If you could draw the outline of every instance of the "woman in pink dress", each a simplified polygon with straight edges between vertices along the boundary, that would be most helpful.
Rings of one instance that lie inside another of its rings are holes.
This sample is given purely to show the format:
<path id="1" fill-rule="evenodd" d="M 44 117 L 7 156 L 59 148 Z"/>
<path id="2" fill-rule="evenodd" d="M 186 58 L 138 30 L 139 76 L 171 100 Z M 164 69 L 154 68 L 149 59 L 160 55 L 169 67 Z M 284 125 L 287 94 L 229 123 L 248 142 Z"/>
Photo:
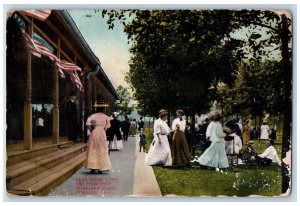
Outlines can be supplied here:
<path id="1" fill-rule="evenodd" d="M 109 117 L 103 113 L 105 108 L 105 107 L 109 106 L 104 102 L 103 96 L 102 99 L 96 101 L 94 106 L 96 109 L 96 113 L 91 115 L 87 120 L 86 124 L 90 132 L 89 138 L 87 144 L 87 153 L 85 165 L 85 168 L 90 169 L 90 173 L 102 173 L 102 171 L 107 171 L 111 169 L 111 163 L 109 157 L 109 151 L 108 144 L 106 138 L 106 129 L 110 127 L 110 117 Z"/>

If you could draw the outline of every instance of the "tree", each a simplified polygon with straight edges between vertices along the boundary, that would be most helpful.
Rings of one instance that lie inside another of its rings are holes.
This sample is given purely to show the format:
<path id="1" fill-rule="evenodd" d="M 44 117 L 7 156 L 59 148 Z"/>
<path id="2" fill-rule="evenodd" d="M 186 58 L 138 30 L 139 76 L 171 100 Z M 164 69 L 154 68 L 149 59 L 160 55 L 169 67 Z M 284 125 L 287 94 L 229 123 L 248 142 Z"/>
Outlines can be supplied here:
<path id="1" fill-rule="evenodd" d="M 182 107 L 192 114 L 203 111 L 208 108 L 209 103 L 218 98 L 216 93 L 219 82 L 230 83 L 235 78 L 238 67 L 237 62 L 243 59 L 253 59 L 258 65 L 269 52 L 265 49 L 268 45 L 281 52 L 280 71 L 283 75 L 283 101 L 284 105 L 283 114 L 284 119 L 283 134 L 282 157 L 284 158 L 290 147 L 291 101 L 291 51 L 289 47 L 292 37 L 290 29 L 291 21 L 285 14 L 281 14 L 277 11 L 262 10 L 160 10 L 131 10 L 128 15 L 134 14 L 131 20 L 126 22 L 125 11 L 103 11 L 103 15 L 108 15 L 109 28 L 113 28 L 115 18 L 121 20 L 125 27 L 124 31 L 128 34 L 128 38 L 133 44 L 131 51 L 134 55 L 131 66 L 133 73 L 129 75 L 135 89 L 137 85 L 142 86 L 141 81 L 149 83 L 145 88 L 138 90 L 146 92 L 142 95 L 134 94 L 145 109 L 152 102 L 151 98 L 158 101 L 160 105 L 165 104 L 170 109 Z M 232 34 L 239 29 L 247 29 L 252 30 L 245 42 L 248 50 L 243 50 L 241 44 Z M 268 38 L 263 39 L 259 31 L 264 30 L 269 34 Z M 153 90 L 153 97 L 146 96 L 150 85 Z M 284 193 L 287 189 L 285 182 L 282 189 Z M 153 80 L 149 80 L 149 75 L 153 75 Z M 159 93 L 154 94 L 155 88 Z M 161 85 L 168 85 L 167 88 Z M 173 98 L 177 101 L 172 102 Z"/>
<path id="2" fill-rule="evenodd" d="M 259 40 L 261 36 L 257 33 L 253 33 L 249 37 L 247 41 L 254 59 L 258 58 L 259 61 L 262 56 L 266 55 L 266 51 L 267 52 L 264 48 L 271 45 L 276 45 L 275 50 L 279 50 L 281 54 L 281 58 L 280 62 L 281 66 L 280 70 L 283 75 L 284 95 L 283 101 L 285 106 L 284 107 L 284 117 L 283 140 L 283 157 L 285 157 L 285 153 L 289 150 L 290 142 L 290 134 L 291 112 L 291 87 L 292 89 L 291 80 L 291 76 L 292 72 L 291 65 L 291 49 L 289 45 L 292 39 L 292 34 L 289 28 L 291 25 L 291 19 L 287 18 L 286 14 L 282 13 L 278 11 L 244 10 L 239 11 L 234 11 L 233 14 L 232 23 L 235 27 L 239 27 L 243 26 L 256 28 L 262 30 L 260 29 L 265 28 L 270 37 L 263 40 Z"/>
<path id="3" fill-rule="evenodd" d="M 145 10 L 137 10 L 135 13 L 135 18 L 125 26 L 125 31 L 133 44 L 131 51 L 134 55 L 130 64 L 130 70 L 128 77 L 134 89 L 134 96 L 143 110 L 150 115 L 156 114 L 159 109 L 163 107 L 173 111 L 179 108 L 184 109 L 188 115 L 204 112 L 209 108 L 211 101 L 214 96 L 210 89 L 212 85 L 216 85 L 220 81 L 230 82 L 234 77 L 238 59 L 239 57 L 230 53 L 241 45 L 239 40 L 224 39 L 224 32 L 229 32 L 228 25 L 231 23 L 227 21 L 228 12 L 224 10 L 217 11 L 209 10 L 197 11 L 199 10 L 155 10 L 151 11 Z M 108 23 L 113 26 L 112 19 L 122 17 L 123 13 L 110 11 L 103 11 L 110 17 Z"/>
<path id="4" fill-rule="evenodd" d="M 225 115 L 229 115 L 235 113 L 239 111 L 242 116 L 249 115 L 254 118 L 258 117 L 262 118 L 263 113 L 270 113 L 274 114 L 283 113 L 285 107 L 282 100 L 284 96 L 283 74 L 281 73 L 280 66 L 279 62 L 275 61 L 267 60 L 257 65 L 249 63 L 242 64 L 239 68 L 238 74 L 235 82 L 233 86 L 223 85 L 219 86 L 218 91 L 218 95 L 221 100 L 222 97 L 222 101 L 224 105 L 224 109 Z"/>
<path id="5" fill-rule="evenodd" d="M 292 76 L 291 59 L 292 55 L 290 45 L 292 38 L 292 34 L 289 28 L 291 25 L 291 19 L 288 18 L 285 13 L 281 13 L 280 11 L 256 10 L 241 10 L 237 11 L 232 11 L 231 24 L 232 29 L 248 28 L 259 31 L 263 29 L 269 34 L 268 38 L 262 39 L 259 32 L 252 32 L 246 41 L 249 49 L 247 53 L 249 58 L 253 60 L 258 64 L 262 61 L 263 57 L 267 55 L 268 51 L 264 48 L 269 47 L 276 48 L 272 50 L 280 51 L 280 55 L 281 59 L 279 59 L 280 66 L 279 68 L 282 75 L 283 94 L 282 98 L 283 108 L 283 122 L 282 145 L 282 158 L 286 158 L 286 152 L 290 150 L 291 140 L 291 119 L 292 115 L 291 104 L 292 106 L 291 97 L 292 81 L 291 74 Z M 289 186 L 288 174 L 286 173 L 287 169 L 283 165 L 282 169 L 283 173 L 282 192 L 286 192 Z"/>
<path id="6" fill-rule="evenodd" d="M 117 92 L 119 99 L 119 103 L 116 104 L 114 109 L 119 112 L 121 113 L 119 114 L 123 116 L 127 115 L 130 115 L 132 112 L 134 108 L 133 106 L 130 106 L 132 98 L 132 97 L 128 91 L 127 89 L 120 85 L 119 85 L 116 91 L 118 91 Z"/>

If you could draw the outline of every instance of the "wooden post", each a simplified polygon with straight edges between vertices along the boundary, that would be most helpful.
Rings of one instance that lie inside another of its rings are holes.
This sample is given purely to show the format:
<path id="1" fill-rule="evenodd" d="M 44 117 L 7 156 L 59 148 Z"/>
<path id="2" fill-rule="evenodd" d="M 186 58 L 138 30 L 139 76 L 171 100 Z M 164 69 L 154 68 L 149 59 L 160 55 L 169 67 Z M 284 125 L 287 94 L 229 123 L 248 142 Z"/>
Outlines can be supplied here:
<path id="1" fill-rule="evenodd" d="M 58 69 L 56 65 L 54 65 L 53 76 L 52 98 L 53 104 L 52 120 L 53 124 L 52 129 L 52 144 L 59 144 L 59 82 L 58 73 Z M 61 41 L 59 37 L 58 41 L 58 45 L 57 56 L 60 60 L 60 49 Z"/>
<path id="2" fill-rule="evenodd" d="M 25 150 L 32 150 L 32 107 L 31 103 L 32 89 L 32 61 L 31 54 L 28 50 L 27 55 L 27 68 L 26 85 L 24 111 L 24 144 L 23 146 Z M 27 30 L 28 34 L 32 39 L 33 31 L 33 21 L 31 17 L 31 20 L 29 24 Z"/>

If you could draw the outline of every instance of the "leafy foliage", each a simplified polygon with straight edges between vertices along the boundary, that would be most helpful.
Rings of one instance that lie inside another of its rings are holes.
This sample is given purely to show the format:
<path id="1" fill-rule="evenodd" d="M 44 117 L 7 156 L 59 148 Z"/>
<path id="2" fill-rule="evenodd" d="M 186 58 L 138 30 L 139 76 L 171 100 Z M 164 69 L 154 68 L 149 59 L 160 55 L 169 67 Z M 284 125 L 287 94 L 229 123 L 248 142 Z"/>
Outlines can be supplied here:
<path id="1" fill-rule="evenodd" d="M 132 105 L 130 106 L 132 98 L 132 97 L 128 91 L 127 89 L 120 85 L 119 87 L 118 85 L 117 91 L 116 89 L 119 99 L 119 103 L 115 105 L 115 110 L 121 113 L 119 114 L 123 116 L 131 114 L 134 108 Z"/>
<path id="2" fill-rule="evenodd" d="M 245 116 L 245 114 L 251 114 L 250 118 L 251 117 L 262 116 L 264 112 L 272 113 L 275 114 L 279 113 L 283 113 L 285 107 L 283 102 L 284 94 L 283 76 L 281 66 L 278 62 L 274 61 L 266 61 L 260 64 L 244 64 L 240 66 L 238 73 L 237 78 L 233 86 L 223 85 L 218 86 L 218 94 L 220 98 L 224 104 L 224 111 L 226 115 L 229 115 L 235 113 Z"/>
<path id="3" fill-rule="evenodd" d="M 172 110 L 181 107 L 190 115 L 203 112 L 209 108 L 209 104 L 214 100 L 218 100 L 219 104 L 226 104 L 227 100 L 235 101 L 236 105 L 231 106 L 230 110 L 235 108 L 247 110 L 255 115 L 265 111 L 275 112 L 282 111 L 284 120 L 283 133 L 283 158 L 290 147 L 291 99 L 291 49 L 289 45 L 293 36 L 290 29 L 291 19 L 279 11 L 269 10 L 141 10 L 103 11 L 101 14 L 109 16 L 108 23 L 110 29 L 114 28 L 114 20 L 121 20 L 129 39 L 133 45 L 131 49 L 133 56 L 130 67 L 130 71 L 127 78 L 135 90 L 134 96 L 145 113 L 151 115 L 162 107 Z M 268 62 L 262 63 L 272 50 L 279 51 L 281 58 L 277 63 Z M 235 80 L 238 69 L 238 63 L 243 59 L 256 64 L 259 68 L 248 67 L 240 68 L 239 74 Z M 244 42 L 233 36 L 234 32 L 245 29 L 249 31 Z M 230 90 L 222 89 L 228 96 L 217 96 L 217 89 L 220 83 L 225 83 Z M 262 30 L 268 34 L 264 39 L 261 34 Z M 126 15 L 127 11 L 132 20 L 127 21 Z M 235 89 L 241 93 L 237 94 L 233 89 L 233 83 L 235 83 Z M 251 74 L 253 78 L 248 78 L 246 74 Z M 278 84 L 274 83 L 279 78 Z"/>
<path id="4" fill-rule="evenodd" d="M 128 78 L 134 89 L 134 96 L 139 103 L 139 107 L 146 113 L 150 115 L 156 114 L 159 109 L 163 107 L 171 110 L 175 110 L 180 107 L 186 111 L 189 115 L 204 112 L 209 108 L 212 98 L 215 98 L 214 91 L 210 90 L 211 86 L 216 86 L 219 81 L 232 82 L 235 76 L 237 67 L 241 57 L 238 55 L 233 55 L 241 46 L 242 41 L 229 38 L 230 28 L 230 13 L 226 10 L 133 10 L 135 17 L 132 21 L 127 23 L 124 30 L 127 34 L 129 40 L 133 42 L 131 50 L 134 56 L 131 60 Z M 123 16 L 125 11 L 104 11 L 103 13 L 110 17 L 108 23 L 110 29 L 113 25 L 113 20 Z M 223 38 L 226 33 L 227 38 Z"/>

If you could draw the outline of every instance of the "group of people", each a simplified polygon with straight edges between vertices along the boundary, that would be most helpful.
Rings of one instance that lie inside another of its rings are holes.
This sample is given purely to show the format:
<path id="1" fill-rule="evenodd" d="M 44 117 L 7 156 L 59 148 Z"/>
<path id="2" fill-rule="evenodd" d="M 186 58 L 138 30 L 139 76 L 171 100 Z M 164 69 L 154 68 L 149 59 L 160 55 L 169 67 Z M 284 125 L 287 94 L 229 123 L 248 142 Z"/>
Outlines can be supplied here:
<path id="1" fill-rule="evenodd" d="M 238 124 L 227 125 L 228 130 L 224 130 L 220 121 L 222 119 L 220 112 L 215 112 L 210 123 L 207 121 L 205 134 L 210 143 L 205 149 L 201 156 L 196 161 L 201 165 L 218 169 L 229 168 L 229 163 L 228 154 L 238 154 L 240 159 L 246 163 L 256 163 L 260 165 L 269 165 L 273 162 L 281 164 L 274 146 L 274 140 L 267 141 L 268 148 L 261 154 L 257 154 L 253 146 L 253 142 L 249 141 L 250 131 L 247 121 L 241 128 Z M 111 168 L 111 163 L 109 157 L 109 151 L 115 149 L 117 150 L 123 148 L 122 141 L 128 141 L 128 136 L 136 135 L 136 127 L 140 132 L 140 147 L 139 151 L 145 151 L 146 137 L 144 133 L 144 122 L 141 118 L 137 123 L 134 119 L 131 123 L 126 115 L 124 122 L 117 120 L 118 113 L 113 113 L 111 117 L 104 114 L 105 108 L 109 106 L 105 102 L 103 97 L 99 96 L 94 106 L 97 112 L 88 117 L 86 124 L 89 132 L 89 136 L 87 144 L 87 153 L 85 166 L 92 173 L 100 173 L 107 171 Z M 153 139 L 148 152 L 145 157 L 145 165 L 180 166 L 190 166 L 191 146 L 188 138 L 190 127 L 184 118 L 184 111 L 180 109 L 176 111 L 177 117 L 172 123 L 171 129 L 167 124 L 168 112 L 162 108 L 159 112 L 159 117 L 154 123 Z M 245 151 L 241 152 L 242 146 L 241 135 L 243 135 L 243 142 L 248 145 Z M 120 133 L 121 128 L 123 135 Z"/>
<path id="2" fill-rule="evenodd" d="M 281 166 L 281 162 L 278 157 L 276 150 L 273 145 L 274 145 L 274 139 L 269 139 L 269 132 L 266 126 L 266 123 L 263 124 L 261 128 L 261 135 L 260 139 L 265 141 L 267 146 L 264 152 L 261 154 L 256 153 L 253 145 L 253 141 L 250 141 L 250 126 L 248 125 L 249 121 L 248 120 L 241 124 L 237 121 L 229 122 L 225 123 L 226 127 L 225 130 L 220 123 L 221 117 L 220 112 L 216 112 L 213 116 L 212 121 L 207 127 L 206 133 L 206 137 L 211 140 L 211 145 L 205 150 L 198 160 L 199 164 L 205 166 L 217 168 L 218 171 L 221 168 L 227 168 L 231 164 L 238 163 L 239 158 L 246 164 L 250 163 L 254 163 L 258 165 L 267 166 L 272 164 L 270 163 L 275 163 Z M 246 150 L 242 150 L 243 143 L 247 145 Z M 216 146 L 219 145 L 220 147 Z"/>
<path id="3" fill-rule="evenodd" d="M 133 137 L 134 136 L 136 135 L 136 129 L 138 128 L 139 131 L 141 131 L 141 129 L 144 129 L 144 124 L 143 117 L 140 117 L 140 119 L 137 123 L 136 119 L 133 119 L 130 123 L 128 116 L 125 116 L 125 120 L 122 123 L 121 129 L 123 134 L 123 140 L 126 141 L 127 141 L 129 136 Z"/>
<path id="4" fill-rule="evenodd" d="M 201 155 L 196 161 L 203 166 L 215 168 L 218 170 L 228 168 L 233 162 L 233 156 L 236 156 L 236 162 L 240 158 L 245 163 L 254 163 L 265 166 L 274 163 L 281 165 L 281 162 L 274 147 L 274 140 L 270 139 L 266 141 L 267 149 L 261 154 L 257 154 L 253 146 L 253 141 L 250 141 L 250 128 L 246 120 L 243 125 L 239 125 L 236 121 L 234 124 L 228 124 L 224 129 L 221 122 L 222 118 L 220 112 L 216 111 L 212 118 L 212 122 L 206 121 L 205 129 L 205 139 L 209 142 Z M 185 166 L 189 165 L 190 154 L 191 150 L 188 146 L 186 135 L 186 122 L 183 118 L 184 112 L 181 110 L 177 110 L 177 118 L 173 121 L 171 129 L 166 122 L 169 113 L 163 109 L 159 111 L 159 119 L 155 120 L 154 127 L 153 139 L 148 153 L 145 158 L 146 165 L 180 166 Z M 248 145 L 246 150 L 242 151 L 243 144 Z M 262 131 L 262 139 L 264 139 L 264 132 Z M 171 136 L 171 141 L 167 138 Z"/>
<path id="5" fill-rule="evenodd" d="M 253 141 L 249 141 L 248 145 L 247 146 L 243 152 L 241 152 L 240 157 L 246 164 L 252 163 L 256 163 L 258 165 L 264 166 L 268 166 L 272 164 L 273 163 L 277 163 L 275 164 L 281 165 L 281 161 L 278 156 L 276 150 L 273 145 L 274 145 L 274 140 L 270 139 L 267 142 L 267 147 L 265 151 L 259 155 L 256 151 L 253 145 L 254 144 Z"/>
<path id="6" fill-rule="evenodd" d="M 108 139 L 111 143 L 112 149 L 120 149 L 122 148 L 122 144 L 121 140 L 126 141 L 127 141 L 129 136 L 134 136 L 136 135 L 136 131 L 137 127 L 140 131 L 142 127 L 143 128 L 144 128 L 144 124 L 143 117 L 140 117 L 140 120 L 137 122 L 135 118 L 130 122 L 128 117 L 126 115 L 124 121 L 120 122 L 117 118 L 119 114 L 117 112 L 113 112 L 111 119 L 112 117 L 111 127 L 107 132 Z M 69 99 L 66 103 L 66 114 L 67 120 L 66 118 L 67 130 L 67 136 L 69 141 L 78 142 L 79 127 L 78 120 L 78 114 L 76 100 L 77 99 L 76 92 L 72 91 L 69 95 Z M 120 132 L 119 129 L 121 129 L 122 133 Z M 89 135 L 89 130 L 87 132 Z M 116 136 L 116 141 L 115 139 Z"/>
<path id="7" fill-rule="evenodd" d="M 145 158 L 145 164 L 148 165 L 178 166 L 185 166 L 189 165 L 190 161 L 190 152 L 186 138 L 185 134 L 186 126 L 186 120 L 183 119 L 184 111 L 180 109 L 176 111 L 177 117 L 173 122 L 171 129 L 166 122 L 168 115 L 168 111 L 162 108 L 159 112 L 159 119 L 155 120 L 154 125 L 153 139 L 149 149 L 148 153 Z M 169 135 L 172 138 L 168 138 Z"/>
<path id="8" fill-rule="evenodd" d="M 97 100 L 94 106 L 96 111 L 95 113 L 88 117 L 86 124 L 89 132 L 89 136 L 87 144 L 87 153 L 85 165 L 85 168 L 90 169 L 90 173 L 94 174 L 97 173 L 102 173 L 111 169 L 111 164 L 109 156 L 109 152 L 112 150 L 119 150 L 123 148 L 123 141 L 127 141 L 129 136 L 136 135 L 136 127 L 138 124 L 138 128 L 140 131 L 140 152 L 142 148 L 144 152 L 145 150 L 146 137 L 143 133 L 144 123 L 142 116 L 136 125 L 135 118 L 131 123 L 126 115 L 123 122 L 117 119 L 119 114 L 116 112 L 113 113 L 111 117 L 104 114 L 105 108 L 109 106 L 109 105 L 105 103 L 104 98 L 100 95 Z"/>

